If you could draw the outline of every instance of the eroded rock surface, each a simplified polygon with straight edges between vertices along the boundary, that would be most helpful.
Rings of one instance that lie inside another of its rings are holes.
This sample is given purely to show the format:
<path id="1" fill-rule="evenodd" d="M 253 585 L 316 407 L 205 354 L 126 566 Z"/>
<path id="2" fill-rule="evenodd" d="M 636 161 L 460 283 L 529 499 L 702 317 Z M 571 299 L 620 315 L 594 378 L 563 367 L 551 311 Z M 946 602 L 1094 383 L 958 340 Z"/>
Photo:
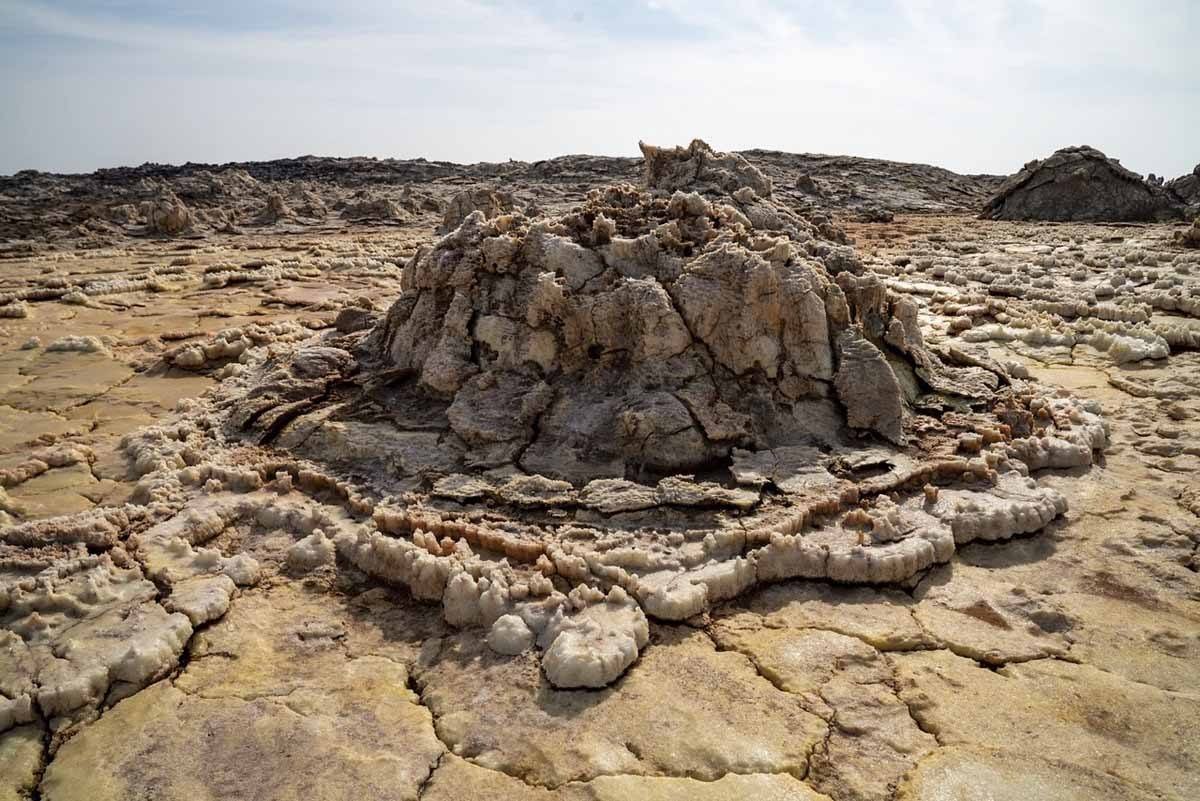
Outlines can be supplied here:
<path id="1" fill-rule="evenodd" d="M 548 685 L 530 655 L 522 659 L 500 658 L 470 636 L 458 636 L 443 644 L 436 662 L 416 672 L 422 698 L 433 712 L 438 734 L 453 754 L 536 785 L 554 787 L 607 775 L 673 775 L 713 781 L 727 774 L 789 774 L 799 779 L 805 774 L 808 757 L 826 730 L 821 720 L 757 675 L 744 655 L 719 651 L 701 631 L 666 630 L 619 687 L 596 692 L 556 690 Z"/>
<path id="2" fill-rule="evenodd" d="M 1191 173 L 1181 176 L 1166 183 L 1166 188 L 1175 194 L 1188 206 L 1190 211 L 1200 213 L 1200 164 L 1196 164 Z"/>
<path id="3" fill-rule="evenodd" d="M 1178 199 L 1090 146 L 1061 148 L 1046 159 L 1031 161 L 1002 184 L 984 207 L 983 216 L 993 219 L 1069 221 L 1145 221 L 1169 219 L 1179 216 Z"/>
<path id="4" fill-rule="evenodd" d="M 863 583 L 900 583 L 947 559 L 963 544 L 1036 532 L 1067 511 L 1063 496 L 1027 477 L 1030 470 L 1087 466 L 1107 440 L 1095 406 L 1047 393 L 991 361 L 951 367 L 923 343 L 915 300 L 892 291 L 828 228 L 771 199 L 771 182 L 740 156 L 716 153 L 698 140 L 685 150 L 645 147 L 647 191 L 624 185 L 594 191 L 584 206 L 556 218 L 471 211 L 457 228 L 406 266 L 400 296 L 373 330 L 312 337 L 284 326 L 234 331 L 166 354 L 178 368 L 220 368 L 226 380 L 208 399 L 183 406 L 174 422 L 126 437 L 122 445 L 142 477 L 135 500 L 150 501 L 147 527 L 127 539 L 140 566 L 171 594 L 167 607 L 194 625 L 222 616 L 234 591 L 277 571 L 336 570 L 335 555 L 363 572 L 442 605 L 445 620 L 460 628 L 483 627 L 499 652 L 523 653 L 532 639 L 550 683 L 562 688 L 606 686 L 622 675 L 649 641 L 647 617 L 675 622 L 693 617 L 757 584 L 799 577 Z M 253 445 L 282 448 L 275 462 L 255 460 Z M 953 418 L 929 413 L 941 404 L 962 410 Z M 68 708 L 95 706 L 103 687 Z M 340 479 L 377 470 L 368 483 Z"/>
<path id="5" fill-rule="evenodd" d="M 1195 422 L 1200 414 L 1195 260 L 1166 226 L 1036 225 L 948 217 L 868 215 L 863 209 L 948 208 L 988 181 L 892 164 L 751 152 L 737 157 L 698 144 L 651 150 L 661 188 L 630 186 L 643 162 L 578 157 L 462 174 L 455 165 L 365 161 L 322 184 L 339 163 L 317 159 L 202 175 L 151 168 L 114 176 L 131 208 L 73 224 L 111 244 L 68 253 L 61 238 L 3 250 L 0 374 L 0 798 L 114 797 L 677 798 L 927 799 L 962 796 L 1191 799 L 1196 793 L 1193 712 L 1200 642 Z M 193 216 L 183 235 L 148 237 L 138 205 L 169 184 Z M 436 234 L 449 200 L 460 190 L 513 191 L 513 208 L 471 209 L 451 232 Z M 29 178 L 30 198 L 55 181 Z M 803 171 L 822 195 L 796 189 Z"/>

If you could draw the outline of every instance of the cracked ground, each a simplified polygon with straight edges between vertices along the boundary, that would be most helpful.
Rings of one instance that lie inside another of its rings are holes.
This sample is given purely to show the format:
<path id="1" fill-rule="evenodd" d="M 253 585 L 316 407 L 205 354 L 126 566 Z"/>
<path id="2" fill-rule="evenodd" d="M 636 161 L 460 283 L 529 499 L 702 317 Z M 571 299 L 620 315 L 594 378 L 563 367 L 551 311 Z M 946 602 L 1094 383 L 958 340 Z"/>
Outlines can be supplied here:
<path id="1" fill-rule="evenodd" d="M 858 587 L 798 579 L 762 587 L 680 624 L 651 623 L 651 644 L 621 679 L 601 690 L 558 690 L 549 685 L 533 653 L 510 658 L 491 652 L 479 631 L 449 627 L 436 609 L 348 567 L 294 576 L 282 571 L 236 593 L 223 616 L 193 625 L 175 667 L 142 689 L 114 687 L 92 713 L 67 720 L 42 711 L 0 733 L 0 799 L 739 799 L 1188 799 L 1200 797 L 1200 500 L 1194 485 L 1200 454 L 1200 352 L 1176 344 L 1167 358 L 1122 361 L 1092 342 L 998 336 L 977 338 L 991 358 L 1020 362 L 1039 380 L 1101 403 L 1113 443 L 1095 467 L 1038 478 L 1068 496 L 1070 513 L 1039 533 L 1006 542 L 971 544 L 902 587 Z M 50 273 L 135 278 L 151 266 L 181 262 L 166 288 L 98 295 L 83 302 L 30 302 L 28 317 L 0 320 L 0 531 L 48 517 L 122 504 L 136 494 L 136 474 L 118 446 L 122 436 L 154 422 L 218 381 L 212 370 L 168 366 L 164 354 L 229 328 L 289 322 L 315 333 L 332 327 L 341 310 L 386 304 L 400 292 L 399 266 L 433 231 L 415 227 L 363 235 L 211 237 L 199 244 L 148 241 L 51 262 L 36 256 L 4 261 L 6 288 L 35 285 Z M 969 285 L 972 266 L 1074 252 L 1094 277 L 1149 287 L 1153 262 L 1132 253 L 1169 254 L 1169 227 L 1041 226 L 988 223 L 952 216 L 899 216 L 894 223 L 848 225 L 862 254 L 893 281 L 923 287 L 922 326 L 953 344 L 956 313 L 941 306 L 936 288 Z M 203 276 L 240 262 L 252 278 L 219 286 Z M 1157 309 L 1159 324 L 1197 328 L 1189 315 Z M 259 542 L 270 535 L 246 525 L 221 535 Z M 70 334 L 94 343 L 55 350 L 51 344 Z M 273 262 L 291 266 L 259 281 L 252 274 Z M 10 547 L 3 569 L 20 572 Z"/>

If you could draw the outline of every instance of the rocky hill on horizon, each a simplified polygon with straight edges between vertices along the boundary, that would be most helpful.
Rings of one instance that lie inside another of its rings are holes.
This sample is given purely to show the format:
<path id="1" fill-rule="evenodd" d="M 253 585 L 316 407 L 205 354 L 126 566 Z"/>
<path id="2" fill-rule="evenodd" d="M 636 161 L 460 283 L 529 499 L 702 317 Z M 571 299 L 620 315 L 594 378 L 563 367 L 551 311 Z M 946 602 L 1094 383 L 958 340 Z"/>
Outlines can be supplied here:
<path id="1" fill-rule="evenodd" d="M 190 162 L 180 165 L 149 163 L 100 169 L 90 173 L 64 174 L 27 170 L 0 178 L 0 240 L 11 242 L 68 240 L 100 246 L 148 231 L 149 222 L 141 206 L 169 192 L 197 214 L 200 226 L 226 232 L 280 222 L 280 215 L 267 209 L 272 195 L 280 195 L 287 207 L 301 206 L 310 212 L 285 221 L 321 230 L 353 224 L 394 222 L 405 213 L 440 212 L 462 187 L 484 184 L 512 194 L 520 207 L 563 209 L 579 203 L 599 184 L 638 182 L 644 161 L 639 157 L 569 155 L 533 162 L 516 161 L 461 164 L 423 159 L 309 156 L 282 159 L 208 164 Z M 868 219 L 884 219 L 895 213 L 975 212 L 1004 180 L 1004 176 L 962 175 L 938 167 L 862 157 L 749 150 L 743 154 L 771 178 L 782 201 Z"/>

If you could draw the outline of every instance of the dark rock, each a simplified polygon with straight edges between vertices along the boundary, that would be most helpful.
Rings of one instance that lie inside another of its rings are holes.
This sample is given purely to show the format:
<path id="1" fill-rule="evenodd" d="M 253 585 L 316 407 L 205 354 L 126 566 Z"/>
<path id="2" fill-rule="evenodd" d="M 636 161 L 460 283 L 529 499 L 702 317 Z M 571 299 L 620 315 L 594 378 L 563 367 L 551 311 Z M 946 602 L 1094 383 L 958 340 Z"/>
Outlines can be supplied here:
<path id="1" fill-rule="evenodd" d="M 860 222 L 873 223 L 889 223 L 894 221 L 894 215 L 891 211 L 881 207 L 875 206 L 868 206 L 863 208 L 855 215 L 855 219 Z"/>
<path id="2" fill-rule="evenodd" d="M 354 307 L 348 307 L 339 311 L 335 319 L 334 326 L 341 333 L 352 333 L 370 328 L 375 324 L 376 315 L 372 310 Z"/>
<path id="3" fill-rule="evenodd" d="M 1187 205 L 1193 214 L 1200 214 L 1200 163 L 1190 173 L 1167 182 L 1166 188 Z"/>
<path id="4" fill-rule="evenodd" d="M 1064 221 L 1153 221 L 1179 218 L 1181 212 L 1180 205 L 1171 193 L 1144 180 L 1091 146 L 1062 148 L 1046 159 L 1029 162 L 1022 170 L 1005 181 L 985 206 L 981 217 L 987 219 Z"/>
<path id="5" fill-rule="evenodd" d="M 796 188 L 804 194 L 820 197 L 824 197 L 825 193 L 822 187 L 814 177 L 806 173 L 802 173 L 797 177 L 796 184 Z"/>
<path id="6" fill-rule="evenodd" d="M 345 205 L 342 210 L 342 216 L 347 219 L 358 221 L 389 221 L 405 219 L 408 215 L 401 207 L 389 198 L 368 195 L 364 195 Z"/>

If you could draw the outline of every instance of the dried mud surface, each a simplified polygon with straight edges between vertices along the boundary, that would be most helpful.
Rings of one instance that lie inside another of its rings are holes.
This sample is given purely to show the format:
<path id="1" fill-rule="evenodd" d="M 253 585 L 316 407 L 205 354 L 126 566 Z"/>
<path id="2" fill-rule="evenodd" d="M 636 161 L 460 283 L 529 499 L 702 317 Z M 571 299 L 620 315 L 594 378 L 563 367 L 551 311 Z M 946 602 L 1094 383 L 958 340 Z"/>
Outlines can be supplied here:
<path id="1" fill-rule="evenodd" d="M 593 343 L 546 353 L 531 334 L 498 335 L 509 280 L 537 267 L 523 254 L 464 296 L 497 320 L 458 361 L 404 362 L 424 339 L 383 347 L 384 334 L 414 317 L 398 299 L 445 294 L 436 266 L 492 247 L 484 239 L 543 237 L 541 253 L 609 253 L 571 220 L 602 185 L 641 182 L 640 162 L 579 157 L 474 173 L 431 164 L 392 163 L 385 188 L 371 181 L 382 163 L 274 163 L 189 231 L 150 234 L 151 216 L 112 229 L 29 222 L 62 211 L 45 176 L 5 184 L 5 248 L 0 272 L 0 570 L 0 799 L 250 798 L 559 799 L 1188 799 L 1200 796 L 1200 438 L 1200 253 L 1177 244 L 1178 225 L 1039 224 L 974 218 L 999 179 L 946 175 L 929 167 L 747 152 L 774 185 L 769 216 L 760 196 L 689 184 L 697 200 L 628 200 L 611 236 L 633 241 L 645 219 L 679 228 L 684 276 L 713 250 L 760 270 L 804 270 L 820 309 L 788 311 L 835 335 L 780 340 L 793 381 L 763 370 L 761 319 L 729 321 L 727 306 L 694 314 L 673 273 L 581 277 L 597 308 L 628 285 L 660 287 L 663 317 L 639 330 L 646 358 L 621 363 L 641 381 L 629 397 L 662 390 L 686 408 L 674 429 L 664 402 L 638 409 L 633 429 L 660 441 L 631 452 L 617 434 L 579 434 L 582 412 L 523 422 L 508 411 L 537 395 L 514 377 L 535 373 L 560 397 L 606 383 Z M 869 333 L 873 313 L 898 324 L 876 347 L 896 387 L 861 378 L 835 332 Z M 775 289 L 758 283 L 735 298 L 765 310 Z M 370 191 L 361 215 L 341 213 L 359 179 Z M 325 218 L 298 214 L 305 191 L 323 197 Z M 458 329 L 445 311 L 429 317 L 439 342 Z M 145 168 L 111 181 L 178 181 Z M 804 425 L 754 426 L 787 410 Z M 265 216 L 275 182 L 288 214 Z M 174 186 L 189 215 L 205 204 Z M 447 392 L 433 405 L 420 376 Z M 574 319 L 569 292 L 554 319 Z M 567 465 L 561 443 L 585 443 Z M 672 307 L 687 324 L 670 339 Z M 839 290 L 855 314 L 838 316 Z M 703 231 L 737 229 L 728 242 Z"/>

